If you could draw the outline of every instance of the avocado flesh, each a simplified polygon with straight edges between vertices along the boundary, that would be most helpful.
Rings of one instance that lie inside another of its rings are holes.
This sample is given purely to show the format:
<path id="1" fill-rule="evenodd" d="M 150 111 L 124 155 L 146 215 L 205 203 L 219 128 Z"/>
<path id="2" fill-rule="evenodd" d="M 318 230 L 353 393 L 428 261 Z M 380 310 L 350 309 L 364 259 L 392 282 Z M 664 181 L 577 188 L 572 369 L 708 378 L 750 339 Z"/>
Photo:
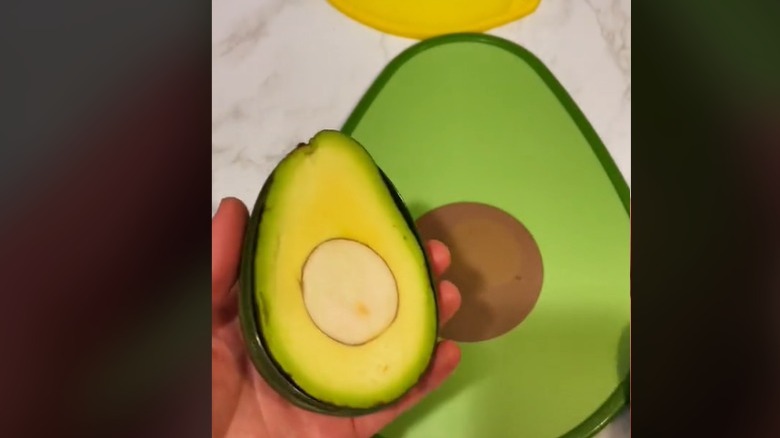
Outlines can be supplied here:
<path id="1" fill-rule="evenodd" d="M 291 383 L 316 400 L 341 408 L 368 409 L 395 401 L 416 383 L 429 364 L 437 336 L 437 315 L 435 295 L 425 254 L 403 206 L 367 152 L 349 136 L 333 131 L 323 131 L 288 155 L 273 172 L 273 180 L 266 192 L 257 227 L 253 277 L 259 327 L 266 350 Z"/>

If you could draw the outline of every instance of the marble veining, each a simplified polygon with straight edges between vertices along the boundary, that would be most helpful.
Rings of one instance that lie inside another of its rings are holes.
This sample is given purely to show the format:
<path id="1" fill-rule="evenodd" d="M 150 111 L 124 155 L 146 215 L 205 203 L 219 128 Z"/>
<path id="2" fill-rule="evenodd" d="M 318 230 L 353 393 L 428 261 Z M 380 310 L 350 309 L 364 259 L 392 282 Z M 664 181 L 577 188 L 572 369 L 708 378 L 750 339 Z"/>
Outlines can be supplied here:
<path id="1" fill-rule="evenodd" d="M 368 87 L 389 61 L 416 41 L 384 34 L 364 26 L 339 13 L 323 0 L 220 0 L 212 5 L 212 211 L 216 210 L 219 199 L 228 196 L 237 197 L 251 207 L 261 185 L 278 161 L 296 144 L 320 129 L 340 127 Z M 630 0 L 542 0 L 535 14 L 487 32 L 513 41 L 527 48 L 542 60 L 577 102 L 609 150 L 629 185 L 631 181 L 631 11 Z M 604 430 L 599 438 L 629 437 L 629 417 L 625 413 Z"/>

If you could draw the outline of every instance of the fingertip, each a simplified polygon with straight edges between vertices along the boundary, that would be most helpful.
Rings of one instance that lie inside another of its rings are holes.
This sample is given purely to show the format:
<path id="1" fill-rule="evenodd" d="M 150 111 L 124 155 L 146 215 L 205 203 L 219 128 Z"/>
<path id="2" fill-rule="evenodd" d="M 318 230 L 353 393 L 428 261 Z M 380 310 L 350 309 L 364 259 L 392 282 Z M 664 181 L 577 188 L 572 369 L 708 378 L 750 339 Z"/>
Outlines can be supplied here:
<path id="1" fill-rule="evenodd" d="M 244 217 L 248 217 L 248 210 L 246 206 L 242 201 L 237 198 L 233 197 L 226 197 L 221 200 L 214 218 L 218 216 Z"/>
<path id="2" fill-rule="evenodd" d="M 455 284 L 448 280 L 441 280 L 439 287 L 439 293 L 442 298 L 448 301 L 452 302 L 456 302 L 460 306 L 461 296 L 460 292 L 458 288 Z"/>
<path id="3" fill-rule="evenodd" d="M 440 283 L 438 293 L 440 316 L 442 326 L 448 322 L 455 314 L 459 309 L 462 303 L 462 298 L 458 288 L 452 282 L 445 280 Z"/>
<path id="4" fill-rule="evenodd" d="M 458 344 L 451 340 L 442 340 L 439 345 L 438 350 L 438 354 L 442 357 L 442 361 L 453 369 L 457 366 L 461 359 L 462 354 Z"/>
<path id="5" fill-rule="evenodd" d="M 438 240 L 432 239 L 427 242 L 428 251 L 431 258 L 434 269 L 437 275 L 444 273 L 451 263 L 451 254 L 448 247 L 442 242 Z"/>

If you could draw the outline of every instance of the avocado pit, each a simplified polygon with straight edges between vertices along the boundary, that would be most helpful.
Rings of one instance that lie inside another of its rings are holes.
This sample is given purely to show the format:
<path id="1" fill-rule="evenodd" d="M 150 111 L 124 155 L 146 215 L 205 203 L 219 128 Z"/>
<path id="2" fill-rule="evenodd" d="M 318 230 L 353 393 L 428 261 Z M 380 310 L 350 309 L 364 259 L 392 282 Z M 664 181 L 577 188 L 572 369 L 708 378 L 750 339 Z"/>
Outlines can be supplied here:
<path id="1" fill-rule="evenodd" d="M 390 326 L 396 317 L 398 306 L 398 293 L 396 280 L 386 263 L 374 250 L 357 241 L 339 238 L 326 241 L 316 246 L 307 259 L 302 270 L 301 280 L 304 305 L 310 318 L 320 331 L 337 342 L 352 346 L 362 345 L 376 338 Z"/>

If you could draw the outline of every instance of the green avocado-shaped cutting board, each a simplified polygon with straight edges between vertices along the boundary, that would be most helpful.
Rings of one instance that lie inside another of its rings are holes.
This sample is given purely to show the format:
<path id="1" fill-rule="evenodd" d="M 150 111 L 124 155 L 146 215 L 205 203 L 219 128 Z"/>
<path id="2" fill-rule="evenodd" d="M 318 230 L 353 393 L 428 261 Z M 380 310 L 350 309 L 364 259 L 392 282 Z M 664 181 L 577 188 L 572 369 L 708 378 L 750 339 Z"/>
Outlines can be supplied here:
<path id="1" fill-rule="evenodd" d="M 342 128 L 364 145 L 394 184 L 414 216 L 423 239 L 440 239 L 450 246 L 453 263 L 445 277 L 458 285 L 464 298 L 460 311 L 443 327 L 442 336 L 459 342 L 463 359 L 454 374 L 440 388 L 381 432 L 384 438 L 497 438 L 506 437 L 545 438 L 593 436 L 629 403 L 630 232 L 628 188 L 601 141 L 568 94 L 539 60 L 521 47 L 500 38 L 478 34 L 458 34 L 429 39 L 412 46 L 392 61 L 376 80 Z"/>

